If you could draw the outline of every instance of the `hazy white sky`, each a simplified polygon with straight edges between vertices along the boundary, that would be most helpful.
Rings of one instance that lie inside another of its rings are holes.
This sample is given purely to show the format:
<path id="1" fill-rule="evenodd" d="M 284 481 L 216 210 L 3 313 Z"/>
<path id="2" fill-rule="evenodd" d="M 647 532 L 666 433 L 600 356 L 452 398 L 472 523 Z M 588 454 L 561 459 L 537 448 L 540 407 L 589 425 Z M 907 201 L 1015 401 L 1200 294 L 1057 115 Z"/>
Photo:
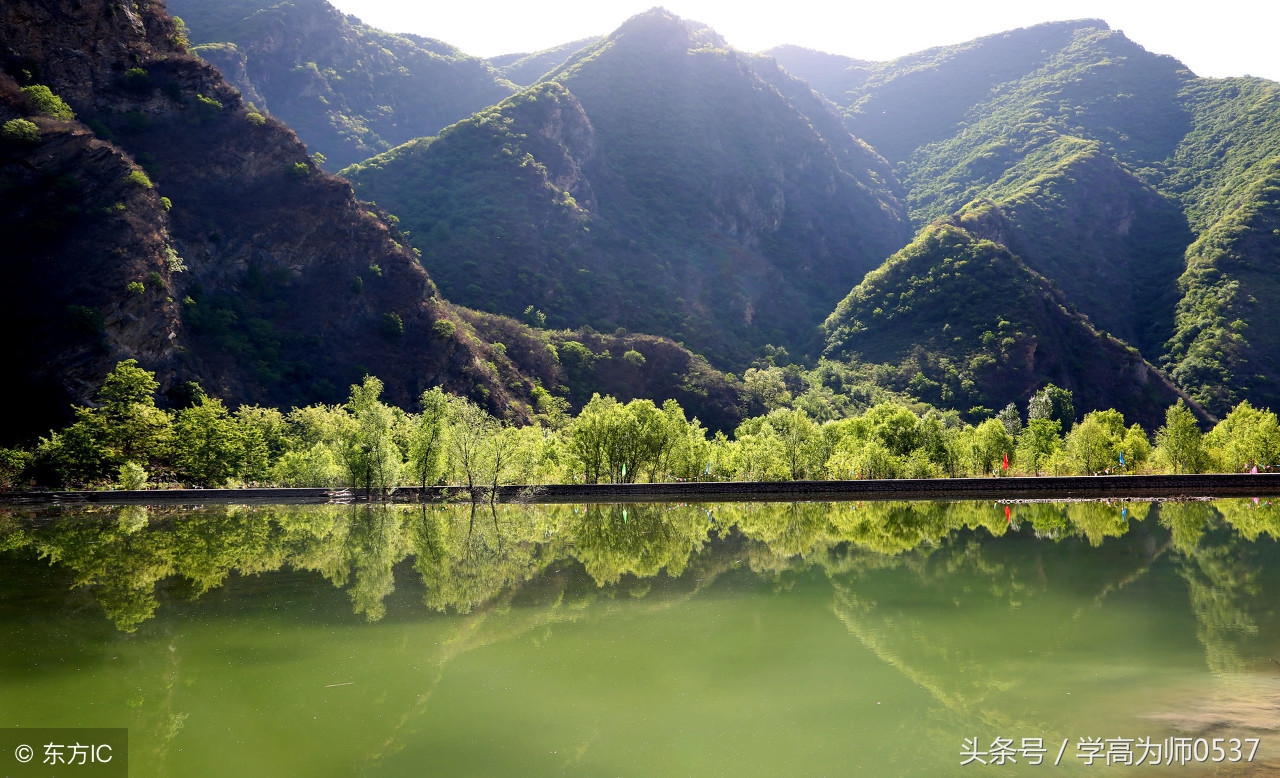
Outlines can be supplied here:
<path id="1" fill-rule="evenodd" d="M 1152 52 L 1174 55 L 1201 76 L 1255 75 L 1280 80 L 1280 3 L 1275 0 L 1202 0 L 1198 2 L 1133 0 L 968 0 L 878 0 L 874 2 L 827 0 L 738 0 L 668 0 L 661 5 L 678 15 L 710 24 L 736 48 L 756 52 L 785 42 L 864 59 L 887 59 L 927 48 L 1046 21 L 1100 17 Z M 442 39 L 477 57 L 538 50 L 583 37 L 607 34 L 629 17 L 657 4 L 651 0 L 469 0 L 445 2 L 415 2 L 404 0 L 331 0 L 336 6 L 374 26 L 394 32 L 410 32 Z"/>

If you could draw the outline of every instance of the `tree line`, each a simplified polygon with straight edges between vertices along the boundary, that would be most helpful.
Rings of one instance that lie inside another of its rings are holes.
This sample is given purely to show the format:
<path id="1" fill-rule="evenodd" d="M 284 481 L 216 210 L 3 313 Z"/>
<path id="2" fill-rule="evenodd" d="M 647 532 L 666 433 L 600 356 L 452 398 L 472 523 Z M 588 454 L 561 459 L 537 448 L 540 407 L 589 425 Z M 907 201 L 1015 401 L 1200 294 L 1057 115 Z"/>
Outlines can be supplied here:
<path id="1" fill-rule="evenodd" d="M 1266 470 L 1280 463 L 1280 428 L 1275 414 L 1243 402 L 1206 434 L 1182 401 L 1167 410 L 1166 423 L 1152 434 L 1114 410 L 1091 411 L 1077 421 L 1070 392 L 1049 384 L 1032 397 L 1024 411 L 1011 404 L 993 418 L 975 425 L 962 422 L 954 411 L 919 410 L 893 401 L 880 402 L 855 415 L 818 422 L 802 408 L 778 408 L 743 421 L 731 435 L 710 432 L 671 399 L 659 405 L 646 398 L 624 402 L 597 394 L 573 417 L 563 402 L 542 393 L 535 423 L 519 426 L 496 418 L 471 401 L 433 389 L 423 392 L 418 413 L 383 403 L 381 381 L 372 375 L 352 387 L 347 403 L 280 410 L 245 404 L 231 411 L 219 398 L 200 393 L 188 407 L 173 410 L 157 407 L 155 375 L 127 359 L 108 375 L 92 406 L 76 407 L 73 422 L 24 449 L 0 449 L 0 488 L 58 487 L 142 489 L 151 486 L 231 486 L 348 487 L 379 494 L 400 487 L 467 486 L 475 493 L 511 484 L 668 482 L 673 481 L 971 477 L 975 476 L 1233 472 Z"/>

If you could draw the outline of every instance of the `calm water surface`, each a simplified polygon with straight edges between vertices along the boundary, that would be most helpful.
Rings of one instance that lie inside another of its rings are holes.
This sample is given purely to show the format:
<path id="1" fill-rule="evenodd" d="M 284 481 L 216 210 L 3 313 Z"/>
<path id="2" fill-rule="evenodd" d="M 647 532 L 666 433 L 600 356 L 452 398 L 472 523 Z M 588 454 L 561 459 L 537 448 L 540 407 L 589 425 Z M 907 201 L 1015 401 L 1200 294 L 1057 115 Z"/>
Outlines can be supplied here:
<path id="1" fill-rule="evenodd" d="M 1252 499 L 1210 502 L 1029 504 L 909 503 L 657 506 L 103 508 L 0 512 L 0 727 L 129 727 L 132 776 L 712 776 L 1048 774 L 1263 775 L 1280 766 L 1280 508 Z M 1143 739 L 1261 739 L 1253 763 L 1105 766 Z M 996 738 L 1043 740 L 1046 764 L 962 765 L 969 737 L 987 754 Z M 1103 758 L 1087 767 L 1079 739 L 1101 737 Z"/>

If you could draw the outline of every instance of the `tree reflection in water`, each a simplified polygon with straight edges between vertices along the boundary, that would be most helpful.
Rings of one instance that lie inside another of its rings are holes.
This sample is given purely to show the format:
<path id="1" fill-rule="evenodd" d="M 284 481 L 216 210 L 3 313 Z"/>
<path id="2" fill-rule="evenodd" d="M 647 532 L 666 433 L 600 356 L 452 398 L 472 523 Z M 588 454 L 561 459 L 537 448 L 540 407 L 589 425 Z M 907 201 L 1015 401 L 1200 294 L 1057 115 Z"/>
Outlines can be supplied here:
<path id="1" fill-rule="evenodd" d="M 1259 593 L 1256 541 L 1260 535 L 1280 536 L 1280 507 L 1249 500 L 1180 503 L 1106 502 L 1035 503 L 1006 506 L 982 502 L 898 502 L 769 504 L 530 506 L 468 504 L 440 506 L 223 506 L 203 508 L 87 507 L 44 512 L 0 511 L 0 550 L 31 552 L 72 573 L 74 586 L 89 589 L 118 628 L 130 632 L 157 613 L 157 586 L 181 578 L 194 597 L 223 585 L 229 575 L 247 576 L 285 569 L 317 572 L 336 587 L 349 588 L 354 610 L 374 623 L 385 615 L 385 600 L 395 589 L 395 567 L 409 557 L 426 590 L 426 605 L 435 610 L 467 613 L 509 589 L 524 587 L 550 569 L 578 565 L 601 588 L 664 574 L 676 577 L 730 536 L 738 536 L 751 569 L 775 575 L 817 565 L 834 578 L 863 577 L 873 570 L 907 568 L 923 581 L 942 583 L 956 575 L 985 578 L 984 586 L 1015 599 L 1026 589 L 1007 561 L 991 566 L 981 561 L 997 539 L 1010 534 L 1040 543 L 1028 563 L 1054 547 L 1101 546 L 1107 539 L 1123 540 L 1139 527 L 1144 538 L 1156 536 L 1171 543 L 1204 625 L 1206 647 L 1227 637 L 1257 634 L 1246 601 Z"/>
<path id="2" fill-rule="evenodd" d="M 743 566 L 784 588 L 793 576 L 819 572 L 831 582 L 834 613 L 860 643 L 934 695 L 946 707 L 1011 731 L 1049 728 L 1007 701 L 1021 685 L 1045 682 L 1042 659 L 1067 651 L 1079 627 L 1104 602 L 1145 576 L 1166 555 L 1186 589 L 1208 669 L 1223 680 L 1210 697 L 1165 716 L 1181 728 L 1208 730 L 1229 723 L 1273 727 L 1280 711 L 1280 686 L 1269 682 L 1279 612 L 1266 592 L 1280 591 L 1273 539 L 1280 535 L 1280 506 L 1243 499 L 1180 503 L 1099 502 L 1004 504 L 969 502 L 907 502 L 587 506 L 450 505 L 438 506 L 283 506 L 182 508 L 96 507 L 0 512 L 0 552 L 38 556 L 68 573 L 74 589 L 90 592 L 118 630 L 132 633 L 179 593 L 193 599 L 224 585 L 229 576 L 253 576 L 280 570 L 311 571 L 348 592 L 354 612 L 374 623 L 384 618 L 398 575 L 417 575 L 427 609 L 465 616 L 452 651 L 548 627 L 621 592 L 661 607 L 691 596 L 726 572 Z M 489 609 L 523 607 L 522 617 L 486 632 L 480 626 Z M 994 618 L 1004 622 L 999 631 L 985 628 Z"/>
<path id="3" fill-rule="evenodd" d="M 348 594 L 353 612 L 369 623 L 384 620 L 399 577 L 430 612 L 452 613 L 446 636 L 433 649 L 434 676 L 395 728 L 408 727 L 428 703 L 445 662 L 477 647 L 517 639 L 544 640 L 555 625 L 611 611 L 620 595 L 643 610 L 671 609 L 738 568 L 783 590 L 804 575 L 829 582 L 833 612 L 856 642 L 934 697 L 955 721 L 931 724 L 945 741 L 954 727 L 1069 736 L 1054 729 L 1070 716 L 1047 720 L 1042 700 L 1093 681 L 1088 703 L 1104 711 L 1106 699 L 1132 694 L 1123 677 L 1096 679 L 1098 667 L 1127 662 L 1124 645 L 1112 646 L 1084 678 L 1060 659 L 1109 627 L 1107 607 L 1134 586 L 1185 586 L 1194 632 L 1214 681 L 1173 699 L 1148 717 L 1185 732 L 1270 731 L 1280 717 L 1280 665 L 1273 658 L 1279 636 L 1273 592 L 1280 590 L 1275 538 L 1280 535 L 1280 508 L 1257 499 L 1179 503 L 835 503 L 674 505 L 308 505 L 304 507 L 116 508 L 94 507 L 0 512 L 0 553 L 45 559 L 69 579 L 77 599 L 89 594 L 119 631 L 134 632 L 179 598 L 197 599 L 239 577 L 282 571 L 310 572 Z M 159 706 L 153 728 L 162 750 L 184 722 L 182 709 Z M 174 661 L 165 689 L 178 687 L 182 632 L 173 619 L 158 619 Z"/>

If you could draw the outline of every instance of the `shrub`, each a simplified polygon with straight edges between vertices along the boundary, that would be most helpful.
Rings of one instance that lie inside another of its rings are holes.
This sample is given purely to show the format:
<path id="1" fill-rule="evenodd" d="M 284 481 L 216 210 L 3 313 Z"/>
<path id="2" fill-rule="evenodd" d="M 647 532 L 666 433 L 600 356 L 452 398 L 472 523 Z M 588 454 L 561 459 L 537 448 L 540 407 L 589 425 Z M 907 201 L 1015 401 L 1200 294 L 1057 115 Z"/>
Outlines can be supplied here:
<path id="1" fill-rule="evenodd" d="M 260 113 L 256 111 L 251 111 L 246 114 L 246 118 L 251 125 L 260 127 L 266 124 L 265 117 Z"/>
<path id="2" fill-rule="evenodd" d="M 187 269 L 183 260 L 171 245 L 165 245 L 166 265 L 170 272 L 176 273 L 185 271 Z"/>
<path id="3" fill-rule="evenodd" d="M 33 457 L 30 453 L 18 449 L 0 448 L 0 491 L 7 491 L 20 484 L 25 470 L 31 463 Z"/>
<path id="4" fill-rule="evenodd" d="M 124 122 L 124 130 L 128 133 L 139 133 L 147 129 L 150 125 L 151 121 L 150 117 L 143 113 L 138 111 L 130 111 L 123 114 Z"/>
<path id="5" fill-rule="evenodd" d="M 99 119 L 90 119 L 85 123 L 98 137 L 108 141 L 115 142 L 117 137 L 106 124 Z"/>
<path id="6" fill-rule="evenodd" d="M 104 328 L 104 319 L 101 313 L 95 309 L 85 306 L 72 304 L 67 307 L 67 315 L 70 328 L 78 332 L 89 334 L 101 333 Z"/>
<path id="7" fill-rule="evenodd" d="M 304 162 L 298 162 L 292 164 L 288 169 L 289 174 L 296 179 L 305 179 L 310 175 L 311 171 L 310 167 Z"/>
<path id="8" fill-rule="evenodd" d="M 39 127 L 29 120 L 18 118 L 4 123 L 0 130 L 0 134 L 4 139 L 15 143 L 28 144 L 40 143 L 41 133 Z"/>
<path id="9" fill-rule="evenodd" d="M 533 305 L 528 305 L 524 311 L 524 322 L 535 329 L 546 329 L 547 317 L 541 310 L 537 310 Z"/>
<path id="10" fill-rule="evenodd" d="M 127 291 L 132 294 L 140 295 L 145 293 L 145 287 L 143 283 L 135 281 L 128 284 L 126 288 Z"/>
<path id="11" fill-rule="evenodd" d="M 172 202 L 169 197 L 161 196 L 160 200 L 162 207 L 166 212 L 170 211 L 172 207 Z"/>
<path id="12" fill-rule="evenodd" d="M 153 185 L 146 173 L 140 169 L 135 169 L 128 174 L 124 179 L 126 183 L 144 189 L 152 189 Z"/>
<path id="13" fill-rule="evenodd" d="M 135 462 L 126 462 L 118 469 L 118 482 L 120 487 L 125 490 L 140 490 L 146 488 L 148 478 L 146 471 L 143 466 Z"/>
<path id="14" fill-rule="evenodd" d="M 150 76 L 147 71 L 139 67 L 134 67 L 126 71 L 123 78 L 124 84 L 126 88 L 139 92 L 148 90 L 151 86 Z"/>
<path id="15" fill-rule="evenodd" d="M 63 99 L 53 93 L 46 85 L 33 85 L 22 88 L 23 92 L 32 108 L 41 113 L 54 118 L 68 121 L 75 118 L 75 114 Z"/>
<path id="16" fill-rule="evenodd" d="M 623 359 L 630 364 L 636 367 L 641 367 L 645 364 L 646 360 L 642 354 L 636 350 L 632 349 L 627 351 L 623 354 Z"/>
<path id="17" fill-rule="evenodd" d="M 164 280 L 160 273 L 156 271 L 153 271 L 148 274 L 147 283 L 154 287 L 162 287 L 164 284 Z"/>
<path id="18" fill-rule="evenodd" d="M 215 118 L 223 110 L 223 104 L 218 100 L 196 93 L 195 115 L 195 119 L 201 123 L 209 121 Z"/>
<path id="19" fill-rule="evenodd" d="M 434 334 L 438 337 L 442 339 L 448 340 L 454 337 L 456 330 L 456 325 L 451 321 L 442 319 L 435 322 L 432 328 Z"/>
<path id="20" fill-rule="evenodd" d="M 402 317 L 397 312 L 383 313 L 382 322 L 382 334 L 389 338 L 397 338 L 404 334 L 404 326 Z"/>

